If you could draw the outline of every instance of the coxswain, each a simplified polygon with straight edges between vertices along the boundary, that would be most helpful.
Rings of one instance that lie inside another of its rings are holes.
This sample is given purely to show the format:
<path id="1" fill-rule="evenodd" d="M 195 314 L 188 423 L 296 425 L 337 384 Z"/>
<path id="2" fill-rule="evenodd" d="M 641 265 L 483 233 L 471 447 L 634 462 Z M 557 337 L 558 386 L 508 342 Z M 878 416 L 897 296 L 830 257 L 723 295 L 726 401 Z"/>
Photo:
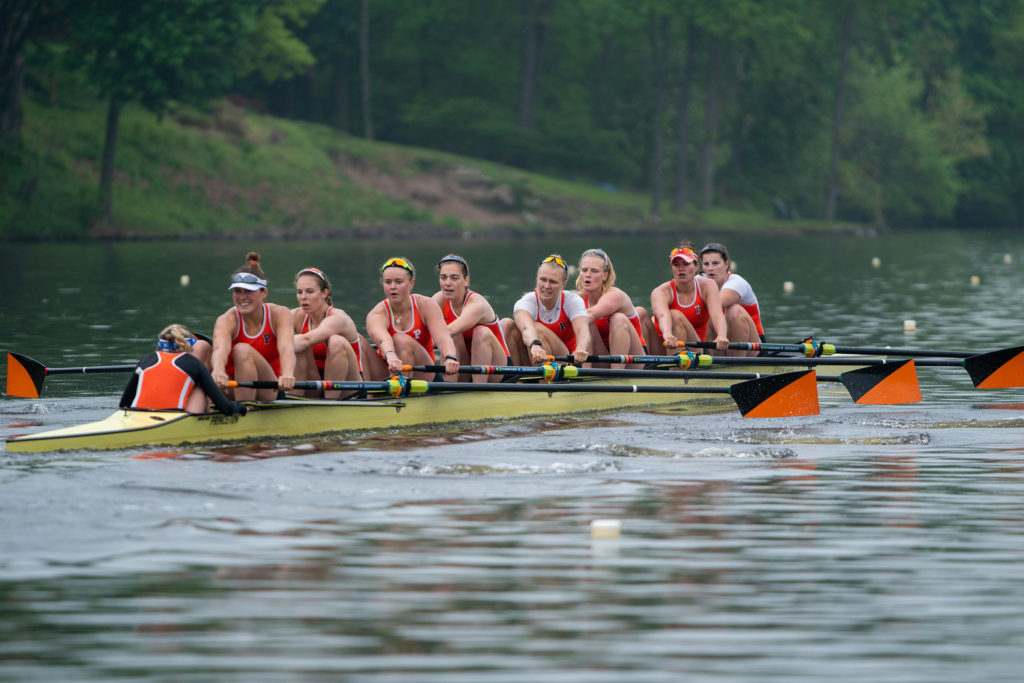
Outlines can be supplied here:
<path id="1" fill-rule="evenodd" d="M 119 404 L 121 408 L 153 410 L 182 410 L 192 413 L 208 413 L 211 399 L 216 410 L 226 415 L 246 414 L 246 407 L 242 404 L 228 399 L 217 386 L 208 368 L 190 352 L 197 339 L 184 325 L 172 324 L 163 329 L 158 336 L 156 350 L 150 352 L 140 359 L 125 389 Z"/>

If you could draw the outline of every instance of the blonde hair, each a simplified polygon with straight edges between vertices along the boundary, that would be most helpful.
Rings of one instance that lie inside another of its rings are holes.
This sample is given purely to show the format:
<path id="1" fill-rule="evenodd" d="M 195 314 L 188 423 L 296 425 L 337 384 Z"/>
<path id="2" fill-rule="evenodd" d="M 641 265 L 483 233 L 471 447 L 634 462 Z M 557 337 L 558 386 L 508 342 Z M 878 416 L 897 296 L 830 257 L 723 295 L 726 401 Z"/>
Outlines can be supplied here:
<path id="1" fill-rule="evenodd" d="M 189 352 L 192 347 L 189 339 L 193 336 L 190 330 L 181 324 L 171 324 L 164 328 L 158 336 L 158 339 L 173 343 L 180 352 Z"/>
<path id="2" fill-rule="evenodd" d="M 600 258 L 604 261 L 604 271 L 608 276 L 603 283 L 601 290 L 602 294 L 610 289 L 614 284 L 616 277 L 614 268 L 610 258 L 604 250 L 593 248 L 586 250 L 582 253 L 579 262 L 578 267 L 581 271 L 582 265 L 582 259 L 587 256 L 596 256 Z M 577 290 L 582 292 L 582 273 L 580 272 L 577 277 L 575 285 Z"/>

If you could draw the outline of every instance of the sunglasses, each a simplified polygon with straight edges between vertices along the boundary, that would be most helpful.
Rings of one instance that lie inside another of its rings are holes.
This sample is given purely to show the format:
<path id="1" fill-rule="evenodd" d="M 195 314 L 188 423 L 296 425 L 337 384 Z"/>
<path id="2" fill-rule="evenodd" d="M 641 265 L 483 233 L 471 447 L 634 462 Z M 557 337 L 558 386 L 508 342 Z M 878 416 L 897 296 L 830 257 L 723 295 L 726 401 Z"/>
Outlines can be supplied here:
<path id="1" fill-rule="evenodd" d="M 582 256 L 596 255 L 603 259 L 606 265 L 610 265 L 610 260 L 606 253 L 603 250 L 594 248 L 596 249 L 588 249 L 582 253 Z"/>
<path id="2" fill-rule="evenodd" d="M 251 273 L 245 272 L 241 272 L 232 276 L 231 283 L 234 284 L 247 284 L 251 285 L 254 284 L 264 288 L 267 286 L 267 281 Z"/>
<path id="3" fill-rule="evenodd" d="M 671 252 L 670 259 L 675 261 L 675 258 L 681 258 L 685 261 L 688 260 L 684 257 L 692 257 L 690 262 L 694 262 L 698 260 L 697 255 L 691 248 L 676 248 Z"/>
<path id="4" fill-rule="evenodd" d="M 301 270 L 300 270 L 296 277 L 300 276 L 307 273 L 312 274 L 319 278 L 322 282 L 326 283 L 326 277 L 324 273 L 319 269 L 314 267 L 307 267 Z"/>
<path id="5" fill-rule="evenodd" d="M 555 256 L 549 256 L 542 261 L 542 265 L 548 263 L 553 262 L 567 271 L 567 266 L 565 262 L 561 257 Z"/>
<path id="6" fill-rule="evenodd" d="M 384 263 L 381 268 L 381 272 L 390 267 L 397 267 L 402 268 L 408 271 L 410 275 L 414 275 L 414 271 L 412 265 L 404 259 L 400 258 L 391 258 Z"/>

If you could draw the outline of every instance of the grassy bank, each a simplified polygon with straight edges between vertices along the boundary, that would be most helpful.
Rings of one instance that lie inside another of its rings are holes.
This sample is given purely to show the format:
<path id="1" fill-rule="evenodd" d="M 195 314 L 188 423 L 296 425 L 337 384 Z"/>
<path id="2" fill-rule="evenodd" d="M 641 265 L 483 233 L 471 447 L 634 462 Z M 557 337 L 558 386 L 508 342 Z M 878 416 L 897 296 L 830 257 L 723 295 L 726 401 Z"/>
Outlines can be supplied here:
<path id="1" fill-rule="evenodd" d="M 28 99 L 25 104 L 22 150 L 3 160 L 5 178 L 0 185 L 0 237 L 13 240 L 53 239 L 138 238 L 286 237 L 508 231 L 530 233 L 592 230 L 601 232 L 664 231 L 682 232 L 694 226 L 731 231 L 837 229 L 817 221 L 777 221 L 765 213 L 720 208 L 703 214 L 667 215 L 657 221 L 648 218 L 648 195 L 534 174 L 488 162 L 433 151 L 353 138 L 329 127 L 260 115 L 222 101 L 205 111 L 179 108 L 160 118 L 137 107 L 127 105 L 122 114 L 117 150 L 113 220 L 96 221 L 105 106 L 87 98 L 70 107 Z"/>

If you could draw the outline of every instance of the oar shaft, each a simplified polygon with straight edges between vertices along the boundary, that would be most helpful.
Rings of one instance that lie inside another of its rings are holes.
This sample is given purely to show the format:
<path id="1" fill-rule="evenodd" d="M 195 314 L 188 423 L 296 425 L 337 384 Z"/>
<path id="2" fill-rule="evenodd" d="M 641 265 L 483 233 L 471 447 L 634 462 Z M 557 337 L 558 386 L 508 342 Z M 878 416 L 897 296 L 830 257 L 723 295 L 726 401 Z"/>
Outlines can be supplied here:
<path id="1" fill-rule="evenodd" d="M 608 385 L 589 383 L 504 384 L 463 382 L 431 382 L 408 380 L 409 392 L 414 394 L 431 392 L 448 391 L 523 392 L 548 393 L 557 392 L 636 393 L 730 393 L 730 387 L 698 387 L 674 385 Z M 298 389 L 360 390 L 369 391 L 392 391 L 394 387 L 392 381 L 384 382 L 335 382 L 297 381 L 294 387 Z M 278 388 L 277 382 L 265 381 L 242 382 L 230 381 L 229 387 L 258 388 Z"/>
<path id="2" fill-rule="evenodd" d="M 590 368 L 567 365 L 557 367 L 566 374 L 556 379 L 597 378 L 658 378 L 683 380 L 700 379 L 742 380 L 758 379 L 775 373 L 734 372 L 714 371 L 651 369 L 630 369 Z M 546 366 L 459 366 L 458 374 L 489 374 L 535 376 L 546 376 Z M 433 365 L 411 366 L 403 366 L 403 371 L 428 372 L 443 372 L 444 366 Z M 842 381 L 839 376 L 819 376 L 817 381 L 835 382 Z"/>
<path id="3" fill-rule="evenodd" d="M 135 364 L 127 364 L 123 365 L 93 366 L 58 368 L 45 368 L 45 375 L 66 374 L 84 374 L 101 373 L 130 372 L 134 370 L 136 366 Z"/>
<path id="4" fill-rule="evenodd" d="M 780 344 L 737 342 L 732 342 L 728 344 L 728 349 L 751 351 L 794 352 L 812 356 L 839 354 L 856 354 L 925 357 L 952 358 L 966 358 L 976 354 L 970 352 L 908 348 L 886 347 L 850 347 L 824 343 L 810 344 Z M 712 342 L 686 342 L 685 346 L 697 348 L 715 348 L 716 344 Z"/>

